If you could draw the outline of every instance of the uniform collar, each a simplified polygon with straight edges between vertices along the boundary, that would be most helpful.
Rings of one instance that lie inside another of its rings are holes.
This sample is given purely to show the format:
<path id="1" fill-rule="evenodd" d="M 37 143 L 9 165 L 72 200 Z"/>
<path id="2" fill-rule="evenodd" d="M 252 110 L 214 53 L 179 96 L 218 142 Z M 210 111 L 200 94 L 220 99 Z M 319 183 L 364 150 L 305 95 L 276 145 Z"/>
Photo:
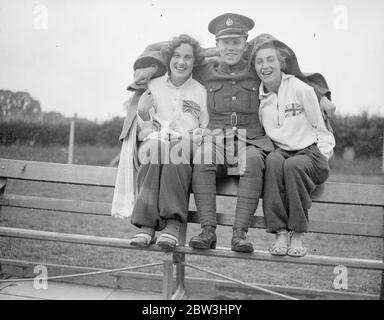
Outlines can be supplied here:
<path id="1" fill-rule="evenodd" d="M 184 88 L 189 85 L 189 84 L 192 80 L 192 73 L 190 76 L 181 86 L 175 86 L 171 81 L 169 73 L 168 73 L 163 76 L 165 81 L 167 85 L 173 88 L 178 88 L 176 89 Z"/>
<path id="2" fill-rule="evenodd" d="M 239 72 L 244 70 L 247 66 L 247 62 L 243 59 L 236 64 L 234 65 L 229 65 L 223 62 L 219 63 L 218 70 L 224 73 L 230 74 L 233 73 L 239 73 Z"/>

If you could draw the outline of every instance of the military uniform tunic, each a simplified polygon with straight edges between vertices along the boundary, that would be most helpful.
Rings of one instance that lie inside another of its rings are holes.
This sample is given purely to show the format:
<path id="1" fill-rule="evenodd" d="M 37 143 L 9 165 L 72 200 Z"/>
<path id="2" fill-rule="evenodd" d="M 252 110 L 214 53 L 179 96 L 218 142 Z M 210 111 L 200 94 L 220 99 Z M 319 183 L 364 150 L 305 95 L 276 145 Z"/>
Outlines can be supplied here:
<path id="1" fill-rule="evenodd" d="M 257 146 L 266 151 L 273 151 L 273 145 L 270 139 L 266 136 L 263 128 L 259 121 L 259 91 L 260 81 L 254 71 L 248 69 L 246 61 L 242 60 L 237 64 L 233 66 L 217 62 L 212 62 L 194 69 L 194 78 L 202 83 L 207 90 L 207 106 L 210 119 L 208 129 L 231 129 L 235 126 L 239 129 L 246 129 L 247 143 Z"/>

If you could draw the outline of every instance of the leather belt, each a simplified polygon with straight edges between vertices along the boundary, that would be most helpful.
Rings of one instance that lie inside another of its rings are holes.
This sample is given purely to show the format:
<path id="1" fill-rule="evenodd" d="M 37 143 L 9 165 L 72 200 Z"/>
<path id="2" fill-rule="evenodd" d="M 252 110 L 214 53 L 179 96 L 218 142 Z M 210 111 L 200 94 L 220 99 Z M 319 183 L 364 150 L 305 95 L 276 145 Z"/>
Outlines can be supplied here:
<path id="1" fill-rule="evenodd" d="M 236 128 L 240 126 L 247 125 L 253 122 L 253 123 L 257 123 L 258 121 L 258 115 L 256 114 L 241 114 L 234 112 L 230 113 L 214 114 L 210 114 L 210 123 L 215 125 L 226 126 L 231 126 L 232 128 Z"/>

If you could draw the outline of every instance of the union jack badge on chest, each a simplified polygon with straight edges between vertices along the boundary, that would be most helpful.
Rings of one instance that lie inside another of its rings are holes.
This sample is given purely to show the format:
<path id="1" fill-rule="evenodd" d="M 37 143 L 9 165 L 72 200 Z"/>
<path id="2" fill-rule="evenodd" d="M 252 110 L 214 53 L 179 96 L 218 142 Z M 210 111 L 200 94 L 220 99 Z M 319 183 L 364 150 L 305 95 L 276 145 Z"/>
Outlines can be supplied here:
<path id="1" fill-rule="evenodd" d="M 303 113 L 303 106 L 300 105 L 295 103 L 290 103 L 292 104 L 287 104 L 285 107 L 285 118 L 293 117 L 297 116 L 302 113 Z"/>

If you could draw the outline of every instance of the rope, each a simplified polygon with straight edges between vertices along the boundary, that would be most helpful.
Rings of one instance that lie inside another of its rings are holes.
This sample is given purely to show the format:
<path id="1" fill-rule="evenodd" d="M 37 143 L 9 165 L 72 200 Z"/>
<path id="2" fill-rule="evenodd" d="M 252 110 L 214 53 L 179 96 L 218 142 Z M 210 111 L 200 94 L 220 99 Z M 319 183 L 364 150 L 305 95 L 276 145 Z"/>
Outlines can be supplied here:
<path id="1" fill-rule="evenodd" d="M 180 262 L 184 265 L 212 275 L 240 284 L 260 291 L 274 295 L 290 300 L 299 300 L 299 299 L 270 290 L 254 285 L 249 284 L 232 278 L 226 276 L 212 271 L 189 264 L 182 262 Z"/>
<path id="2" fill-rule="evenodd" d="M 152 263 L 154 264 L 149 264 L 137 266 L 121 268 L 108 270 L 104 270 L 85 273 L 66 275 L 59 276 L 45 277 L 40 277 L 37 279 L 42 280 L 49 280 L 58 279 L 73 278 L 77 277 L 94 275 L 101 274 L 113 273 L 115 272 L 131 270 L 142 268 L 151 267 L 161 265 L 164 263 Z M 36 279 L 36 275 L 35 277 L 27 278 L 14 279 L 0 280 L 0 283 L 9 282 L 18 282 L 33 281 Z"/>
<path id="3" fill-rule="evenodd" d="M 259 286 L 249 284 L 226 276 L 212 271 L 189 264 L 181 262 L 181 264 L 194 269 L 231 281 L 242 285 L 248 287 L 267 293 L 281 297 L 290 300 L 299 300 L 299 299 L 270 290 L 263 288 Z M 117 272 L 137 269 L 156 266 L 162 265 L 164 263 L 152 263 L 154 264 L 149 264 L 137 266 L 121 268 L 108 270 L 104 270 L 85 273 L 67 275 L 47 277 L 39 277 L 38 280 L 47 280 L 71 278 L 101 274 L 104 274 Z M 34 281 L 37 277 L 32 277 L 30 278 L 10 279 L 4 280 L 0 280 L 0 283 L 15 282 L 19 282 Z"/>

